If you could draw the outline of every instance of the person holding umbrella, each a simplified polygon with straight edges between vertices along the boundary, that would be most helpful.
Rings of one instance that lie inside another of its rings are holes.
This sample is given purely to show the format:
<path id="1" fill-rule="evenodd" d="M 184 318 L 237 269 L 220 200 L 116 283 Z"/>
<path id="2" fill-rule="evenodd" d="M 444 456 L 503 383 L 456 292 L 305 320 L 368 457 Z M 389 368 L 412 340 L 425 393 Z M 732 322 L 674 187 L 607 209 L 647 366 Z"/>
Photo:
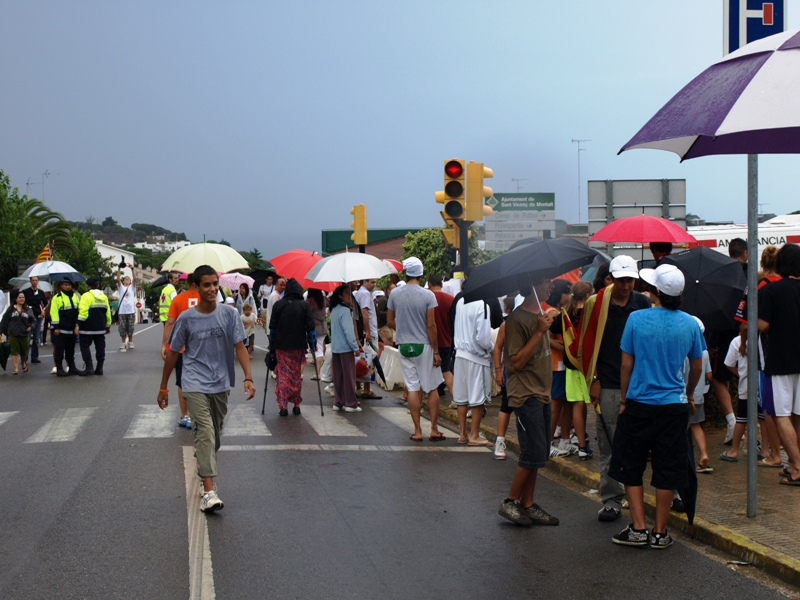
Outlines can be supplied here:
<path id="1" fill-rule="evenodd" d="M 660 304 L 655 309 L 635 312 L 627 319 L 620 344 L 622 355 L 620 376 L 621 390 L 619 411 L 609 472 L 610 476 L 624 485 L 633 523 L 611 539 L 616 544 L 664 549 L 673 544 L 666 527 L 675 490 L 686 488 L 689 463 L 687 430 L 690 412 L 689 401 L 701 376 L 703 351 L 707 348 L 702 333 L 694 318 L 679 310 L 685 283 L 683 273 L 673 265 L 661 265 L 655 271 L 654 281 Z M 652 456 L 652 484 L 656 489 L 656 520 L 651 532 L 647 530 L 644 511 L 643 474 L 648 464 L 648 455 Z M 684 379 L 684 362 L 687 356 L 690 362 L 689 376 Z"/>

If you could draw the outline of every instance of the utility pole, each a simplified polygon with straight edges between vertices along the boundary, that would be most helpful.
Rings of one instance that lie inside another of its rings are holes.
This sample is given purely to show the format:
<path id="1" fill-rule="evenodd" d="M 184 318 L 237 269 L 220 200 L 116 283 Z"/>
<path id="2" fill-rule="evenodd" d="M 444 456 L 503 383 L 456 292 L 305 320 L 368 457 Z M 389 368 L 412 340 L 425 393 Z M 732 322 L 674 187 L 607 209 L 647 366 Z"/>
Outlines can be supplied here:
<path id="1" fill-rule="evenodd" d="M 519 192 L 522 186 L 521 186 L 519 182 L 530 180 L 526 178 L 511 178 L 512 182 L 516 183 L 516 191 Z"/>
<path id="2" fill-rule="evenodd" d="M 573 138 L 572 143 L 578 143 L 578 222 L 575 224 L 580 224 L 581 216 L 581 159 L 581 152 L 585 150 L 585 148 L 581 148 L 581 143 L 593 141 L 588 139 L 577 139 Z M 588 214 L 587 217 L 588 220 Z"/>

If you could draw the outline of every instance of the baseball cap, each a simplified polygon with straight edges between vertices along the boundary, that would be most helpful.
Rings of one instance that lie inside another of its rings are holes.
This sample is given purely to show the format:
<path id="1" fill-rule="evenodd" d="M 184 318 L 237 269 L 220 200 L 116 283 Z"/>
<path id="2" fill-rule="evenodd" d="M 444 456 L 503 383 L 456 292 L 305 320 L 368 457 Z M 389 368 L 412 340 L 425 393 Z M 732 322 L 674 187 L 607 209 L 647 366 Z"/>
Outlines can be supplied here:
<path id="1" fill-rule="evenodd" d="M 621 255 L 614 258 L 609 265 L 609 270 L 613 278 L 618 278 L 629 277 L 637 279 L 639 278 L 637 263 L 632 257 L 625 255 Z"/>
<path id="2" fill-rule="evenodd" d="M 407 275 L 408 276 L 413 278 L 417 277 L 421 277 L 423 274 L 423 265 L 421 261 L 416 257 L 411 257 L 403 261 L 403 267 Z"/>
<path id="3" fill-rule="evenodd" d="M 61 280 L 61 282 L 62 284 L 67 283 L 71 285 L 73 283 L 71 278 L 68 276 L 63 276 Z"/>
<path id="4" fill-rule="evenodd" d="M 654 286 L 662 293 L 671 296 L 680 296 L 683 291 L 685 284 L 685 279 L 683 274 L 676 265 L 664 264 L 659 266 L 655 269 L 643 269 L 640 273 L 643 280 Z"/>
<path id="5" fill-rule="evenodd" d="M 91 287 L 98 286 L 99 286 L 100 282 L 99 278 L 95 277 L 90 277 L 87 281 L 87 285 Z"/>
<path id="6" fill-rule="evenodd" d="M 372 294 L 373 300 L 377 299 L 378 297 L 385 296 L 385 292 L 384 292 L 381 290 L 374 290 Z"/>

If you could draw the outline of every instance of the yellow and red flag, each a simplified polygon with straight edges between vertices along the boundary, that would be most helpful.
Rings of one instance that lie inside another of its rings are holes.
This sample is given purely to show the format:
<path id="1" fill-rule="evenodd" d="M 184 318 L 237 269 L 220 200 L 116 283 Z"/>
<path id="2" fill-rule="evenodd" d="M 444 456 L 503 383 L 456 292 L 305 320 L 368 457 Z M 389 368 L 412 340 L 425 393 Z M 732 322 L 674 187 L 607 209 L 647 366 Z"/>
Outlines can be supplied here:
<path id="1" fill-rule="evenodd" d="M 35 259 L 35 264 L 50 261 L 52 260 L 52 253 L 51 249 L 50 244 L 47 244 L 39 254 L 36 260 Z"/>

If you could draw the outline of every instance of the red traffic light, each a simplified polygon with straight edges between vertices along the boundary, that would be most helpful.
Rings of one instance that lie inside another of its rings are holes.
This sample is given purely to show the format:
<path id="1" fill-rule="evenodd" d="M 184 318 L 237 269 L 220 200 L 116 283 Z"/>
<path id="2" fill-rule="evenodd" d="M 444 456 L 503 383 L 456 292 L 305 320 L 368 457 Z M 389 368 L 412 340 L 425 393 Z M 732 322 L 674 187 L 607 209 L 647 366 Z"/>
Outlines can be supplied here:
<path id="1" fill-rule="evenodd" d="M 448 177 L 453 178 L 458 178 L 462 177 L 464 170 L 463 166 L 460 162 L 455 160 L 451 160 L 446 163 L 445 168 L 445 172 Z"/>

